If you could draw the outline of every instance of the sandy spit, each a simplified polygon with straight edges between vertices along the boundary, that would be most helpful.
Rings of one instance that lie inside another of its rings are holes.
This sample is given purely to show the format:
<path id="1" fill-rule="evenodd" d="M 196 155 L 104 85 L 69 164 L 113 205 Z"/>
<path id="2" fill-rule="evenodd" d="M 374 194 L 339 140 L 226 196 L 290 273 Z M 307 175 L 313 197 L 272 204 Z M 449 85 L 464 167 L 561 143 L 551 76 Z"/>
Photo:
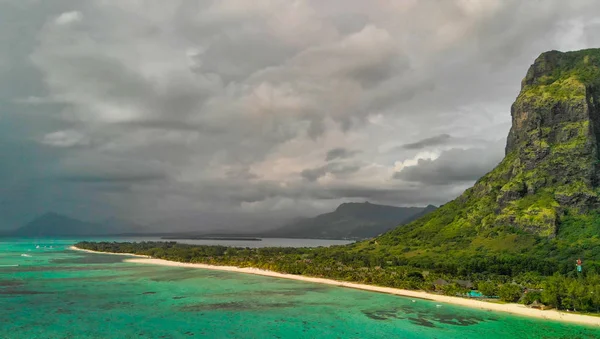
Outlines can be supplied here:
<path id="1" fill-rule="evenodd" d="M 244 268 L 229 266 L 219 266 L 203 264 L 184 263 L 152 258 L 146 256 L 131 254 L 125 254 L 142 258 L 129 259 L 123 260 L 126 262 L 142 264 L 149 264 L 167 266 L 193 268 L 215 270 L 260 275 L 270 277 L 288 279 L 331 285 L 335 286 L 396 295 L 406 297 L 424 299 L 442 303 L 452 304 L 484 310 L 509 313 L 511 314 L 557 321 L 567 322 L 600 327 L 600 317 L 591 316 L 554 310 L 544 310 L 532 309 L 520 304 L 500 304 L 471 299 L 434 294 L 421 291 L 417 291 L 346 282 L 329 279 L 279 273 L 277 272 L 248 267 Z M 122 253 L 116 253 L 98 252 L 80 249 L 73 246 L 70 249 L 94 253 L 126 255 Z"/>
<path id="2" fill-rule="evenodd" d="M 74 246 L 70 246 L 69 249 L 79 251 L 91 253 L 100 254 L 117 255 L 126 256 L 130 256 L 142 258 L 151 259 L 151 257 L 150 256 L 134 254 L 126 253 L 103 252 L 101 252 L 78 248 Z"/>

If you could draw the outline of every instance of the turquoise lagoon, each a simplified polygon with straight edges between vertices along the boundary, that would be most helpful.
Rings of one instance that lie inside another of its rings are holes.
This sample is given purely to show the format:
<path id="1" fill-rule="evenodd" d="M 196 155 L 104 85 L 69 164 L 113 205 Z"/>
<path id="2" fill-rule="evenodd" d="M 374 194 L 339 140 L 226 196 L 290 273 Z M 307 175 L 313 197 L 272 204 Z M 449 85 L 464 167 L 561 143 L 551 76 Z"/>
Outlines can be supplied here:
<path id="1" fill-rule="evenodd" d="M 600 338 L 600 329 L 489 312 L 421 300 L 289 280 L 217 271 L 123 263 L 127 256 L 82 253 L 67 249 L 75 240 L 0 240 L 0 339 L 63 338 L 352 338 Z"/>

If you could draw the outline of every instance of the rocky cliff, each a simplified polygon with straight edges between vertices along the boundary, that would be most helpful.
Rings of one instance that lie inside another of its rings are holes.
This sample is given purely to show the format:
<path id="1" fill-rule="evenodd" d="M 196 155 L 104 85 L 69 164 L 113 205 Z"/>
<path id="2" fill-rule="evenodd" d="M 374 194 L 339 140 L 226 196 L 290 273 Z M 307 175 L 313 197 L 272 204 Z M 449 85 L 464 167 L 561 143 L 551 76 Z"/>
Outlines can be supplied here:
<path id="1" fill-rule="evenodd" d="M 558 232 L 564 219 L 583 218 L 600 207 L 599 190 L 600 175 L 599 154 L 600 122 L 600 48 L 565 53 L 552 51 L 541 54 L 531 66 L 521 84 L 521 90 L 511 109 L 512 127 L 507 139 L 506 155 L 499 165 L 458 198 L 425 217 L 383 236 L 381 242 L 412 245 L 427 244 L 436 246 L 444 244 L 486 246 L 490 245 L 490 239 L 505 239 L 507 243 L 528 238 L 517 235 L 522 234 L 553 238 Z M 493 246 L 501 246 L 497 240 Z"/>
<path id="2" fill-rule="evenodd" d="M 522 82 L 521 90 L 511 109 L 512 125 L 507 141 L 506 157 L 500 166 L 491 173 L 492 177 L 500 175 L 497 179 L 502 184 L 496 200 L 497 217 L 494 222 L 501 225 L 512 225 L 538 234 L 551 236 L 556 234 L 561 217 L 566 213 L 586 213 L 591 209 L 598 208 L 598 187 L 600 171 L 598 139 L 600 135 L 600 108 L 598 99 L 600 95 L 600 49 L 564 53 L 553 51 L 544 53 L 537 58 Z"/>

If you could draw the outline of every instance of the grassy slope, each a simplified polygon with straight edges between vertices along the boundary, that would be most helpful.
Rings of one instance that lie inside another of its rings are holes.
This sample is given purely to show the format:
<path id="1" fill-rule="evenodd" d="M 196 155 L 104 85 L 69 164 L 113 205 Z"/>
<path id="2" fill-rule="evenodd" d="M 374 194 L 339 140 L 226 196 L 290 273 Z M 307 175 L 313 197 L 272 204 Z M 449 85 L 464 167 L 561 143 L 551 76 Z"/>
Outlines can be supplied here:
<path id="1" fill-rule="evenodd" d="M 582 209 L 561 207 L 556 197 L 598 196 L 598 190 L 583 179 L 578 178 L 574 175 L 586 171 L 598 160 L 589 151 L 590 126 L 588 120 L 561 123 L 550 128 L 540 128 L 510 152 L 500 164 L 459 197 L 419 220 L 389 232 L 371 241 L 359 243 L 353 246 L 353 251 L 383 253 L 389 257 L 398 256 L 410 261 L 439 258 L 508 255 L 525 256 L 570 262 L 579 257 L 600 262 L 600 214 Z M 530 84 L 525 84 L 515 103 L 516 107 L 524 106 L 538 114 L 544 114 L 557 105 L 579 109 L 589 97 L 586 93 L 600 82 L 600 49 L 562 53 L 559 61 L 560 67 Z M 546 155 L 533 169 L 526 165 L 541 153 Z M 504 198 L 524 193 L 523 197 L 512 200 Z M 548 137 L 552 133 L 555 142 L 550 143 Z M 573 171 L 574 176 L 564 172 Z"/>

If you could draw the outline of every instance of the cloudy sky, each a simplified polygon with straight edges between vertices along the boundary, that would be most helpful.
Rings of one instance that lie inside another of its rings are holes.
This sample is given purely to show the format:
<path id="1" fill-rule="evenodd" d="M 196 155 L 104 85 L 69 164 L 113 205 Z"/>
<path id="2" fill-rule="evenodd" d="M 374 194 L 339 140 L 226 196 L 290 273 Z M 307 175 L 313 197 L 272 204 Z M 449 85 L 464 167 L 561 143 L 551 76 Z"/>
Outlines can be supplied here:
<path id="1" fill-rule="evenodd" d="M 90 221 L 115 216 L 160 229 L 257 229 L 283 222 L 286 218 L 314 215 L 334 208 L 343 201 L 367 201 L 402 206 L 441 204 L 455 197 L 500 161 L 510 123 L 510 107 L 528 67 L 541 52 L 552 49 L 569 50 L 600 46 L 600 8 L 596 0 L 479 0 L 208 0 L 202 1 L 0 0 L 0 228 L 13 228 L 49 210 Z"/>

